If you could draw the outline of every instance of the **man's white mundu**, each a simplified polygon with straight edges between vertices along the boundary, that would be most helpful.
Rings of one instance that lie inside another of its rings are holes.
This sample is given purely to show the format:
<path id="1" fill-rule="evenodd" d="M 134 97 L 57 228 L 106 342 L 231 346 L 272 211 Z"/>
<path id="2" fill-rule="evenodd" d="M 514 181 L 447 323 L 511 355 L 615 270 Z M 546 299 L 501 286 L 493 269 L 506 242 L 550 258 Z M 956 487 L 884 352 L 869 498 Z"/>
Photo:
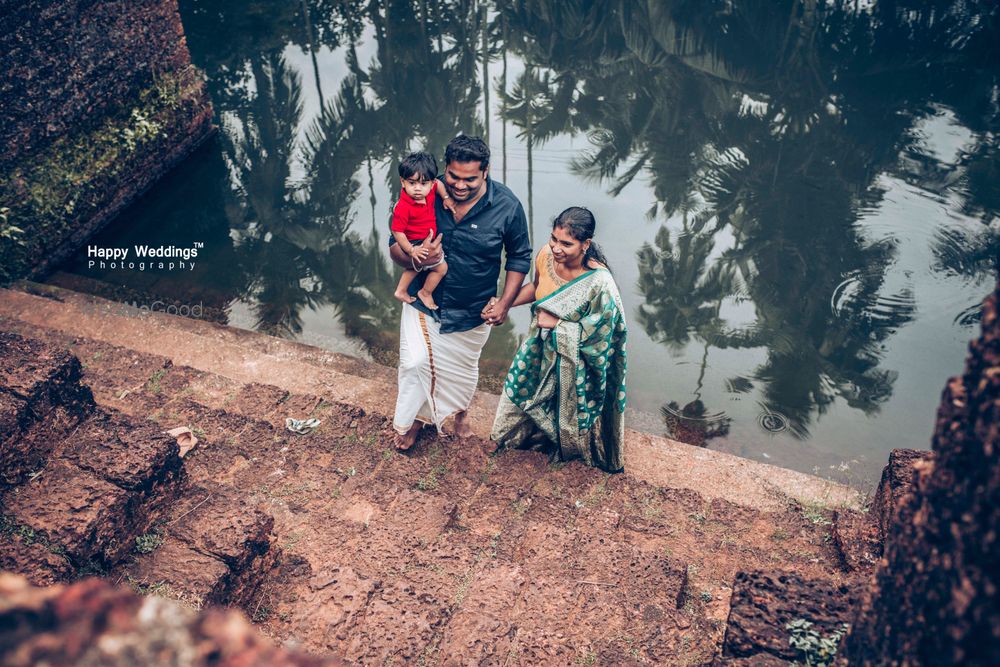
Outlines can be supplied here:
<path id="1" fill-rule="evenodd" d="M 434 424 L 440 431 L 443 420 L 470 407 L 478 381 L 480 354 L 490 334 L 491 326 L 485 323 L 469 331 L 441 334 L 439 322 L 412 307 L 404 306 L 400 326 L 400 360 L 398 374 L 398 393 L 393 426 L 401 434 L 405 434 L 415 420 Z"/>

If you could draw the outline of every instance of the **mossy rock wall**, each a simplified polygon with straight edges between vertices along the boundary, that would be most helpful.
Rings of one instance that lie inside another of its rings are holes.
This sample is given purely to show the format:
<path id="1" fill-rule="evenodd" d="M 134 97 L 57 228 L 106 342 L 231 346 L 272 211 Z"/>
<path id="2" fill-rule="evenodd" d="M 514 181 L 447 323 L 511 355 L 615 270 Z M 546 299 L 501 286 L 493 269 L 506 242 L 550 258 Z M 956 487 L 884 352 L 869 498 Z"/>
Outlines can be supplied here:
<path id="1" fill-rule="evenodd" d="M 175 0 L 90 1 L 84 0 L 39 0 L 28 2 L 0 1 L 0 263 L 0 281 L 38 275 L 66 257 L 212 133 L 212 111 L 200 73 L 191 64 Z"/>

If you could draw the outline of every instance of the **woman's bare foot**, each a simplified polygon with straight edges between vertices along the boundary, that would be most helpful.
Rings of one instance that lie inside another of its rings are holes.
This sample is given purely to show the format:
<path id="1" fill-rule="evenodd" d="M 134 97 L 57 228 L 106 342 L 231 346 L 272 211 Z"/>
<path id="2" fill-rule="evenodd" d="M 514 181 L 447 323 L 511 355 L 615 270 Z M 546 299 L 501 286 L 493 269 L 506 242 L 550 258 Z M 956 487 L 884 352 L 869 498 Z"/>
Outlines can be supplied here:
<path id="1" fill-rule="evenodd" d="M 417 292 L 417 296 L 425 306 L 431 310 L 437 310 L 438 308 L 432 297 L 432 294 L 422 289 Z"/>
<path id="2" fill-rule="evenodd" d="M 463 411 L 456 414 L 455 419 L 455 434 L 457 437 L 464 438 L 470 437 L 474 435 L 472 428 L 469 424 L 467 418 L 467 412 Z"/>
<path id="3" fill-rule="evenodd" d="M 394 297 L 398 300 L 404 303 L 413 303 L 415 300 L 415 298 L 409 295 L 405 290 L 397 289 L 394 293 Z"/>
<path id="4" fill-rule="evenodd" d="M 416 420 L 406 433 L 407 434 L 396 434 L 396 448 L 400 451 L 406 451 L 412 448 L 422 427 L 422 423 Z"/>

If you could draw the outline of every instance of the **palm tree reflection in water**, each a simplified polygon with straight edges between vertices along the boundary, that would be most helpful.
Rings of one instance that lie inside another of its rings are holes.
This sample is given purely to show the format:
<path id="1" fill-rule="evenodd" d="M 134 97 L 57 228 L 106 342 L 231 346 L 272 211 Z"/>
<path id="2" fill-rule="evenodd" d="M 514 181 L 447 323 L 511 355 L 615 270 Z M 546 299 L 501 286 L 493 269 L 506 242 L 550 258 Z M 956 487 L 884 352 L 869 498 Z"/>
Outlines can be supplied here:
<path id="1" fill-rule="evenodd" d="M 865 214 L 884 202 L 886 175 L 960 201 L 959 208 L 985 225 L 936 233 L 931 244 L 935 270 L 977 281 L 997 268 L 998 234 L 989 225 L 1000 208 L 1000 108 L 995 92 L 999 10 L 986 0 L 876 3 L 871 8 L 823 0 L 656 2 L 519 0 L 505 4 L 461 0 L 365 2 L 236 3 L 219 0 L 189 0 L 180 4 L 194 60 L 205 70 L 222 123 L 234 194 L 227 207 L 246 302 L 251 304 L 258 329 L 285 336 L 301 336 L 304 310 L 333 305 L 347 334 L 360 336 L 374 353 L 391 362 L 396 343 L 399 306 L 390 298 L 395 279 L 375 211 L 376 173 L 384 173 L 390 200 L 397 196 L 396 159 L 409 148 L 439 151 L 457 131 L 485 134 L 489 109 L 488 61 L 501 58 L 505 66 L 495 89 L 502 124 L 501 157 L 506 171 L 506 122 L 515 127 L 528 152 L 528 215 L 535 214 L 534 182 L 540 146 L 556 137 L 584 133 L 591 144 L 568 167 L 577 178 L 602 183 L 613 197 L 641 176 L 654 193 L 647 217 L 661 225 L 654 240 L 636 250 L 639 303 L 632 305 L 639 328 L 673 355 L 701 353 L 693 395 L 666 397 L 663 415 L 674 429 L 701 423 L 701 442 L 725 434 L 731 423 L 717 401 L 754 392 L 763 417 L 781 413 L 792 436 L 803 439 L 836 401 L 871 416 L 893 395 L 896 371 L 883 367 L 888 337 L 917 317 L 916 285 L 890 274 L 900 252 L 897 237 L 877 238 L 865 229 Z M 944 107 L 973 135 L 952 165 L 929 159 L 916 125 Z M 322 111 L 304 119 L 301 77 L 287 62 L 292 45 L 308 56 Z M 755 350 L 755 365 L 712 386 L 710 361 L 724 350 Z M 342 51 L 346 73 L 338 85 L 328 84 L 316 62 L 323 49 Z M 363 239 L 352 223 L 362 178 L 366 180 L 373 224 Z M 510 325 L 492 334 L 487 362 L 508 359 L 516 343 Z M 954 317 L 963 324 L 975 316 L 970 304 L 961 304 Z M 736 323 L 731 313 L 740 307 L 753 318 Z"/>

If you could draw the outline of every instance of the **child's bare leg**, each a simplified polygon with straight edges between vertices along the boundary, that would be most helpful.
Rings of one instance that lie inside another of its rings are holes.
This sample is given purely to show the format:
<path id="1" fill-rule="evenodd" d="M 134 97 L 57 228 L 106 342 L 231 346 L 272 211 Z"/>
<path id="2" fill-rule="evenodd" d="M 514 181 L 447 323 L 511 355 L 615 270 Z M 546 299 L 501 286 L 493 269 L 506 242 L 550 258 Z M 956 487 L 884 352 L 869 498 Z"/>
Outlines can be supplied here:
<path id="1" fill-rule="evenodd" d="M 440 264 L 428 270 L 428 274 L 422 288 L 418 291 L 417 296 L 426 307 L 435 311 L 438 307 L 434 301 L 432 295 L 434 290 L 440 282 L 448 270 L 447 263 L 443 260 Z"/>
<path id="2" fill-rule="evenodd" d="M 416 299 L 408 294 L 408 289 L 413 280 L 416 276 L 417 272 L 411 269 L 406 269 L 403 273 L 400 279 L 394 294 L 396 299 L 404 303 L 412 303 Z"/>

